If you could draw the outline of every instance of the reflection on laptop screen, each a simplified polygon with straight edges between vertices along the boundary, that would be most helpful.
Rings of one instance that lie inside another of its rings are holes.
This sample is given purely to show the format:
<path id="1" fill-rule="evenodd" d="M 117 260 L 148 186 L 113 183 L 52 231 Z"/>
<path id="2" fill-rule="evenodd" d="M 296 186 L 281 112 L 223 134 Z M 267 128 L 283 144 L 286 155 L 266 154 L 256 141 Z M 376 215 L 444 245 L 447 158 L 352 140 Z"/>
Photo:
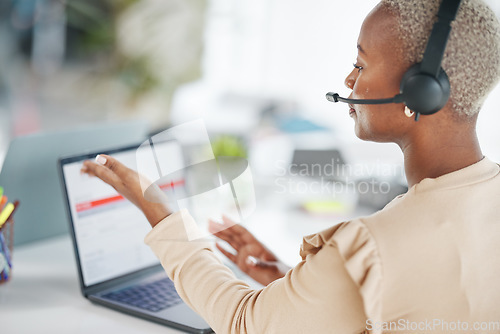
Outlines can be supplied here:
<path id="1" fill-rule="evenodd" d="M 63 170 L 76 241 L 78 249 L 84 285 L 89 286 L 152 266 L 160 262 L 143 240 L 151 228 L 141 211 L 120 195 L 110 186 L 95 177 L 80 174 L 83 161 L 88 157 L 82 157 L 79 161 L 71 162 L 63 166 Z M 136 154 L 135 147 L 111 155 L 127 166 L 135 169 L 135 163 Z M 174 142 L 161 144 L 177 146 Z M 163 190 L 168 194 L 168 188 Z"/>

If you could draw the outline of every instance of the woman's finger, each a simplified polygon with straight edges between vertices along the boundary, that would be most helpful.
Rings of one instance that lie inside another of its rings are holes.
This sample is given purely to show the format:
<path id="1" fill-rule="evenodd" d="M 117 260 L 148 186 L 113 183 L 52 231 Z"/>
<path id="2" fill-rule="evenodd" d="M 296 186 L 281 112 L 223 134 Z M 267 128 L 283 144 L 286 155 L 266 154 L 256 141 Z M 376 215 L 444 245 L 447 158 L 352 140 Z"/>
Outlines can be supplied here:
<path id="1" fill-rule="evenodd" d="M 107 168 L 113 172 L 119 177 L 123 179 L 123 178 L 127 176 L 129 169 L 114 158 L 110 156 L 103 154 L 101 154 L 96 156 L 96 162 L 101 165 Z"/>
<path id="2" fill-rule="evenodd" d="M 215 234 L 215 236 L 229 244 L 231 247 L 237 251 L 239 251 L 243 246 L 244 245 L 240 243 L 230 235 L 227 235 Z"/>
<path id="3" fill-rule="evenodd" d="M 220 227 L 218 227 L 220 235 L 217 234 L 215 235 L 223 239 L 230 239 L 239 244 L 242 245 L 256 240 L 251 233 L 239 224 L 235 222 L 226 216 L 224 214 L 223 217 L 222 224 L 219 224 Z"/>
<path id="4" fill-rule="evenodd" d="M 235 255 L 226 250 L 221 246 L 217 243 L 215 244 L 217 248 L 217 249 L 231 261 L 236 264 L 237 264 L 237 260 Z"/>
<path id="5" fill-rule="evenodd" d="M 218 236 L 219 234 L 223 234 L 224 230 L 228 228 L 224 225 L 214 220 L 210 219 L 208 221 L 208 231 L 212 234 Z"/>
<path id="6" fill-rule="evenodd" d="M 223 225 L 219 223 L 209 219 L 209 223 L 208 228 L 209 232 L 220 239 L 225 241 L 231 245 L 235 250 L 239 250 L 245 243 L 237 235 L 232 232 L 232 227 L 227 228 Z"/>
<path id="7" fill-rule="evenodd" d="M 81 168 L 80 173 L 82 174 L 86 174 L 90 176 L 94 176 L 95 178 L 95 174 L 86 166 L 85 162 L 84 162 Z"/>
<path id="8" fill-rule="evenodd" d="M 239 243 L 244 243 L 252 241 L 257 241 L 257 239 L 245 228 L 241 225 L 235 222 L 228 217 L 224 215 L 222 217 L 224 226 L 227 226 L 227 230 L 235 237 L 233 238 L 239 239 Z"/>
<path id="9" fill-rule="evenodd" d="M 112 171 L 106 167 L 98 164 L 91 161 L 84 161 L 84 168 L 81 169 L 86 173 L 97 177 L 106 183 L 114 187 L 116 187 L 120 182 L 119 177 Z"/>

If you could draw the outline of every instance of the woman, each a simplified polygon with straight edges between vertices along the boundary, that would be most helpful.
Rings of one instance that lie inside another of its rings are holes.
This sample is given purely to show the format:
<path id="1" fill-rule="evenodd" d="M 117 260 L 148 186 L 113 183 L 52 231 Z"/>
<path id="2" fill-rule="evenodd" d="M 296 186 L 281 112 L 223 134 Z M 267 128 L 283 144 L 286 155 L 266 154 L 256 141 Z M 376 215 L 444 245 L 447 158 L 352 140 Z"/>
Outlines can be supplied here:
<path id="1" fill-rule="evenodd" d="M 350 106 L 349 114 L 354 120 L 356 136 L 364 140 L 397 143 L 403 151 L 409 190 L 373 215 L 342 223 L 320 233 L 305 238 L 301 250 L 303 261 L 283 275 L 275 266 L 260 265 L 253 258 L 269 261 L 278 260 L 244 228 L 237 225 L 215 234 L 235 247 L 237 255 L 225 254 L 245 271 L 268 286 L 261 290 L 253 290 L 233 276 L 216 258 L 207 242 L 187 242 L 183 223 L 193 220 L 187 211 L 172 213 L 163 205 L 148 202 L 143 198 L 137 175 L 108 156 L 97 156 L 97 163 L 85 162 L 83 171 L 100 178 L 111 185 L 140 208 L 154 228 L 145 239 L 159 258 L 182 298 L 219 333 L 360 333 L 366 330 L 377 332 L 384 329 L 444 333 L 459 329 L 478 330 L 477 326 L 500 320 L 500 256 L 500 167 L 483 156 L 475 132 L 477 115 L 483 101 L 500 76 L 500 24 L 490 9 L 480 0 L 464 0 L 454 23 L 442 66 L 450 78 L 451 98 L 443 109 L 436 114 L 422 117 L 416 123 L 403 104 Z M 352 92 L 351 97 L 363 99 L 389 97 L 398 93 L 402 76 L 411 65 L 421 60 L 440 2 L 436 0 L 382 0 L 365 19 L 358 40 L 358 55 L 354 69 L 345 80 Z M 500 332 L 499 323 L 491 331 Z"/>

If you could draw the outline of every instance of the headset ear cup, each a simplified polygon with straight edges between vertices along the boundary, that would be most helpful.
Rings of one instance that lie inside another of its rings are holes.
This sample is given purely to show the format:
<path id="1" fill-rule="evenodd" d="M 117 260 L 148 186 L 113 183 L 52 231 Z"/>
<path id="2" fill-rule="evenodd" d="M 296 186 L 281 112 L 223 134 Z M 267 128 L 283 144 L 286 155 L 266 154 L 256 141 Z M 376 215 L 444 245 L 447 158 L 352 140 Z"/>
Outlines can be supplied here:
<path id="1" fill-rule="evenodd" d="M 441 67 L 438 77 L 420 71 L 420 63 L 419 63 L 412 66 L 405 74 L 402 79 L 400 86 L 400 92 L 403 96 L 403 101 L 410 109 L 419 114 L 428 115 L 435 113 L 443 108 L 446 104 L 450 95 L 450 85 L 448 77 L 443 69 Z"/>

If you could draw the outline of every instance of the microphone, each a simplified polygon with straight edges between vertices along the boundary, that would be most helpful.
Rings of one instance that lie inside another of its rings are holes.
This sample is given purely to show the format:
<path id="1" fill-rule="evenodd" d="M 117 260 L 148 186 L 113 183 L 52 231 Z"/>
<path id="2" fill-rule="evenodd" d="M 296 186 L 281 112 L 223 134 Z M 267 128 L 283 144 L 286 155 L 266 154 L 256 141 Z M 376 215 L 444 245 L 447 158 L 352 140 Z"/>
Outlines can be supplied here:
<path id="1" fill-rule="evenodd" d="M 398 103 L 402 103 L 404 102 L 402 94 L 398 94 L 395 96 L 391 98 L 377 99 L 349 99 L 341 97 L 336 93 L 330 92 L 326 94 L 326 99 L 331 102 L 341 102 L 351 104 L 383 104 Z"/>
<path id="2" fill-rule="evenodd" d="M 326 95 L 326 99 L 330 102 L 341 102 L 351 104 L 377 105 L 380 104 L 404 103 L 404 98 L 402 93 L 398 94 L 391 98 L 377 99 L 351 99 L 340 97 L 338 93 L 328 92 Z M 415 121 L 418 121 L 420 115 L 417 111 L 415 114 Z"/>

